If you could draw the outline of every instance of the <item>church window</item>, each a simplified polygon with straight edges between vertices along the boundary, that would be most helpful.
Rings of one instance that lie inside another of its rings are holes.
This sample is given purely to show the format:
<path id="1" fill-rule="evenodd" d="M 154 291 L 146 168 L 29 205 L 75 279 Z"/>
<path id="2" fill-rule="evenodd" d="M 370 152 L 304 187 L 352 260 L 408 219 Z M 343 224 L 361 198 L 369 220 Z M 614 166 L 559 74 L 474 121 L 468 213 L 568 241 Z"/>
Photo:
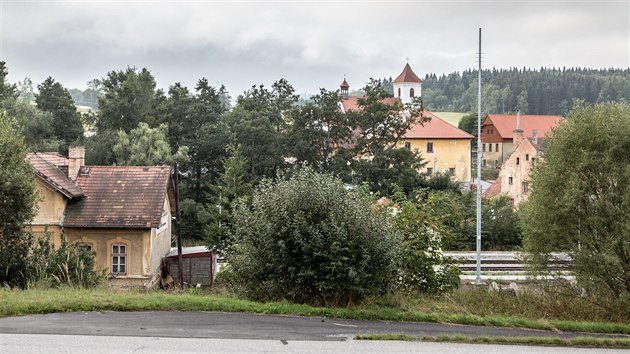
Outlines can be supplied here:
<path id="1" fill-rule="evenodd" d="M 401 88 L 398 88 L 398 97 L 401 97 Z"/>
<path id="2" fill-rule="evenodd" d="M 410 88 L 410 90 L 409 94 L 411 98 L 414 98 L 415 97 L 414 93 L 414 89 L 412 88 Z"/>

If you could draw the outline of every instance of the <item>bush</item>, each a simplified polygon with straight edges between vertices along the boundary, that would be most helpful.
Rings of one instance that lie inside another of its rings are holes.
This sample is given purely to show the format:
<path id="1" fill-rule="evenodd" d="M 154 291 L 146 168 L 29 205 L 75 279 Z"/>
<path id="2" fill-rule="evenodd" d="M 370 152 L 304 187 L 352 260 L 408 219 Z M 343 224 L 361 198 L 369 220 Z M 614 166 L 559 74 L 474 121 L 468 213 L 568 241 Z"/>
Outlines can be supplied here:
<path id="1" fill-rule="evenodd" d="M 329 175 L 315 172 L 309 169 L 292 171 L 290 178 L 273 183 L 270 179 L 263 181 L 253 194 L 251 205 L 238 204 L 233 213 L 234 219 L 232 233 L 236 243 L 228 255 L 230 264 L 232 285 L 238 293 L 257 300 L 277 300 L 281 299 L 325 305 L 343 305 L 357 301 L 367 295 L 383 294 L 388 290 L 395 276 L 397 253 L 395 241 L 395 231 L 386 212 L 372 208 L 369 200 L 359 191 L 347 191 L 341 181 Z"/>
<path id="2" fill-rule="evenodd" d="M 442 234 L 447 233 L 447 228 L 439 217 L 433 215 L 428 204 L 415 203 L 406 199 L 402 193 L 397 193 L 396 197 L 399 208 L 394 220 L 394 224 L 399 231 L 399 246 L 401 250 L 401 262 L 399 270 L 399 287 L 406 291 L 437 294 L 452 290 L 459 285 L 459 269 L 443 256 L 441 249 L 442 241 Z"/>
<path id="3" fill-rule="evenodd" d="M 97 286 L 105 280 L 105 271 L 99 272 L 95 271 L 94 257 L 94 252 L 86 249 L 77 244 L 69 244 L 63 235 L 61 237 L 61 246 L 55 250 L 48 234 L 45 238 L 39 238 L 36 243 L 29 257 L 29 262 L 30 266 L 27 275 L 29 285 L 46 283 L 44 285 L 48 287 L 56 287 L 62 285 L 67 285 L 79 287 L 90 288 Z"/>

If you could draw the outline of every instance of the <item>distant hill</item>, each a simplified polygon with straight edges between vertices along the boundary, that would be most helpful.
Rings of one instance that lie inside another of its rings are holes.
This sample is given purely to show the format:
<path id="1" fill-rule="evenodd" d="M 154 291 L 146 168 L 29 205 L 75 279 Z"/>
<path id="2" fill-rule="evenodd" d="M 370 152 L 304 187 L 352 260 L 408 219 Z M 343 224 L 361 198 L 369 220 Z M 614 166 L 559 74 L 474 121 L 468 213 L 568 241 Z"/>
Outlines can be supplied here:
<path id="1" fill-rule="evenodd" d="M 560 68 L 521 69 L 513 68 L 511 69 L 502 69 L 482 70 L 482 113 L 509 113 L 520 109 L 522 113 L 535 114 L 565 115 L 571 108 L 575 100 L 580 99 L 590 103 L 624 100 L 630 101 L 630 69 L 602 69 Z M 427 74 L 423 81 L 422 95 L 425 107 L 431 111 L 464 112 L 477 112 L 477 70 L 468 70 L 444 75 Z"/>

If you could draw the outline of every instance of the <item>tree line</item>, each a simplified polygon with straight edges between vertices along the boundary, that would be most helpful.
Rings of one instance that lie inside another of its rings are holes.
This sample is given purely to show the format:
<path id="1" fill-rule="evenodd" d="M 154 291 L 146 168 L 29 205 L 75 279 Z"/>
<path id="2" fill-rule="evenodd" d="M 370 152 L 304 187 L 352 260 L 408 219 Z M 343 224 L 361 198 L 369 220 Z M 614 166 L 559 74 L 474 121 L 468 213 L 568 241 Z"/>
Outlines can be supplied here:
<path id="1" fill-rule="evenodd" d="M 482 113 L 487 114 L 511 113 L 519 110 L 523 113 L 566 116 L 577 99 L 592 104 L 611 101 L 630 100 L 630 69 L 542 68 L 538 69 L 524 68 L 496 69 L 482 69 Z M 423 90 L 422 94 L 425 107 L 433 111 L 445 111 L 472 112 L 477 110 L 477 84 L 478 71 L 473 69 L 441 75 L 427 74 L 423 80 Z"/>

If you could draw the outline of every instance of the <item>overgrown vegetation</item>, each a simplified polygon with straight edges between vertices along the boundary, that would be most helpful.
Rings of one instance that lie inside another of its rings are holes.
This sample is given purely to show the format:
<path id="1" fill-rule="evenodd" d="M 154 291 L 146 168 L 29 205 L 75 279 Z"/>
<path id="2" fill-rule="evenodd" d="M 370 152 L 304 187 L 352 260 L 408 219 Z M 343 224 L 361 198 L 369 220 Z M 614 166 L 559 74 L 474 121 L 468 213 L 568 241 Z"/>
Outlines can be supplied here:
<path id="1" fill-rule="evenodd" d="M 236 292 L 250 298 L 266 301 L 284 299 L 292 301 L 328 305 L 349 304 L 367 296 L 384 294 L 390 287 L 395 277 L 397 254 L 396 233 L 385 210 L 374 210 L 370 205 L 370 199 L 358 192 L 346 190 L 341 180 L 309 169 L 292 170 L 287 179 L 275 183 L 270 180 L 263 181 L 253 194 L 251 205 L 240 203 L 234 211 L 233 246 L 228 252 L 232 284 Z"/>
<path id="2" fill-rule="evenodd" d="M 597 296 L 602 303 L 608 303 L 611 299 L 626 299 L 630 298 L 630 192 L 630 108 L 627 103 L 608 103 L 593 106 L 582 104 L 572 111 L 567 120 L 554 130 L 552 137 L 547 144 L 544 161 L 537 163 L 531 175 L 532 192 L 527 203 L 523 207 L 522 225 L 525 232 L 525 249 L 530 252 L 535 269 L 543 271 L 548 263 L 552 252 L 565 252 L 572 258 L 572 269 L 577 277 L 576 296 L 585 294 Z"/>

